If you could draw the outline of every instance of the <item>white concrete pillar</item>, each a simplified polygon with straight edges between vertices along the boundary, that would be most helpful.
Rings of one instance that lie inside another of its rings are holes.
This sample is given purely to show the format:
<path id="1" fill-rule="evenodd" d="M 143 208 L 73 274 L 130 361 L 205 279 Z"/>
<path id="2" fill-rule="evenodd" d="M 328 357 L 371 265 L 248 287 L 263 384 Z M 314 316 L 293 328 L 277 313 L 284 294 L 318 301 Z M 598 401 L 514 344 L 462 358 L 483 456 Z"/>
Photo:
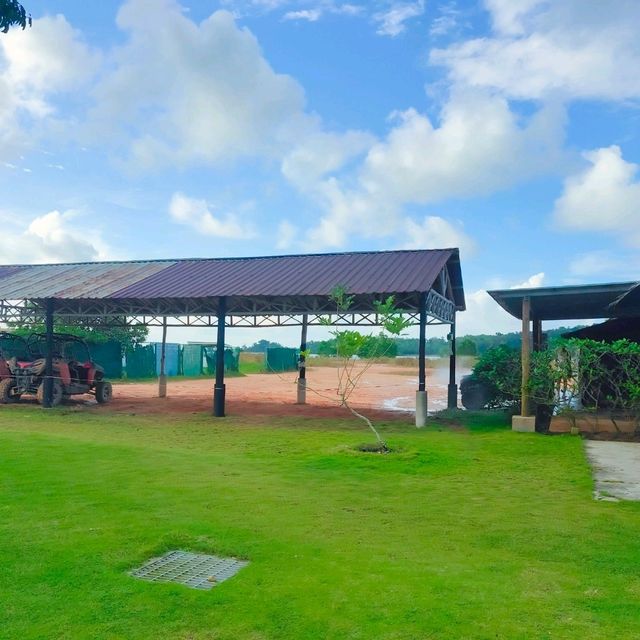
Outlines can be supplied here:
<path id="1" fill-rule="evenodd" d="M 416 427 L 420 428 L 426 426 L 427 412 L 427 391 L 422 391 L 418 390 L 416 393 Z"/>

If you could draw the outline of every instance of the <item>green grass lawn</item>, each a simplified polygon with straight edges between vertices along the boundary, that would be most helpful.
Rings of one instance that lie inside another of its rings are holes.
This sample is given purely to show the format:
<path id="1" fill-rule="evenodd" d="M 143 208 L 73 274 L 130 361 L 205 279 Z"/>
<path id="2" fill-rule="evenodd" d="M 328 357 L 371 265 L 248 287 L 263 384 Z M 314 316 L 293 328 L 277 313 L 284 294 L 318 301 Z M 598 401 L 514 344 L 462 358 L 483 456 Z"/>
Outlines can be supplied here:
<path id="1" fill-rule="evenodd" d="M 397 425 L 380 425 L 395 453 L 387 456 L 359 453 L 352 448 L 369 437 L 356 421 L 213 419 L 205 415 L 160 418 L 21 406 L 0 408 L 0 638 L 130 639 L 145 638 L 253 640 L 484 638 L 524 639 L 543 638 L 615 639 L 640 637 L 640 504 L 596 502 L 580 439 L 511 433 L 503 419 L 472 420 L 467 431 L 435 426 L 421 431 Z M 245 557 L 252 563 L 234 578 L 206 592 L 134 580 L 126 572 L 149 558 L 175 547 Z"/>

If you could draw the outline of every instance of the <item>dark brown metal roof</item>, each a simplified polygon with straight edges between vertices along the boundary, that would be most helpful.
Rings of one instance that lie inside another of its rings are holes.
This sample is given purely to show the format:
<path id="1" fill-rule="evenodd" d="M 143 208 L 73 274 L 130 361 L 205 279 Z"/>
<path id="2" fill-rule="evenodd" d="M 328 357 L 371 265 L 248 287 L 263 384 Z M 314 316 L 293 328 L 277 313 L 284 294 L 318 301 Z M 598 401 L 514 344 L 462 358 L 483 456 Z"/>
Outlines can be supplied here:
<path id="1" fill-rule="evenodd" d="M 525 296 L 530 299 L 532 317 L 541 320 L 594 319 L 616 317 L 622 315 L 632 315 L 614 309 L 611 304 L 636 284 L 627 282 L 590 285 L 497 290 L 488 292 L 506 311 L 518 319 L 522 319 L 522 303 Z"/>
<path id="2" fill-rule="evenodd" d="M 640 317 L 629 317 L 627 318 L 614 318 L 601 323 L 567 332 L 561 335 L 565 338 L 571 338 L 588 339 L 607 342 L 611 342 L 621 339 L 627 339 L 636 342 L 640 342 Z"/>
<path id="3" fill-rule="evenodd" d="M 178 299 L 232 296 L 237 298 L 299 296 L 328 296 L 336 285 L 343 285 L 350 294 L 365 295 L 428 292 L 446 265 L 451 279 L 456 307 L 461 311 L 465 305 L 458 249 L 362 252 L 265 257 L 65 264 L 43 265 L 21 265 L 0 267 L 0 300 L 40 300 L 51 298 L 66 300 Z"/>

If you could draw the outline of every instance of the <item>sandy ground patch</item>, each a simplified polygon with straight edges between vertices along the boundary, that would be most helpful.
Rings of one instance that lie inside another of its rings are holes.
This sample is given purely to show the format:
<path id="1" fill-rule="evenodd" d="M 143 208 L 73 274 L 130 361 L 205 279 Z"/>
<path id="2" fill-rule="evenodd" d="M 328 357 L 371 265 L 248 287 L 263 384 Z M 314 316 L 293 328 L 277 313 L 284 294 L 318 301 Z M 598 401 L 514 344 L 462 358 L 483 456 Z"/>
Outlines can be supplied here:
<path id="1" fill-rule="evenodd" d="M 585 445 L 588 457 L 593 469 L 596 484 L 595 491 L 595 499 L 608 500 L 640 500 L 640 443 L 595 441 L 586 441 Z"/>

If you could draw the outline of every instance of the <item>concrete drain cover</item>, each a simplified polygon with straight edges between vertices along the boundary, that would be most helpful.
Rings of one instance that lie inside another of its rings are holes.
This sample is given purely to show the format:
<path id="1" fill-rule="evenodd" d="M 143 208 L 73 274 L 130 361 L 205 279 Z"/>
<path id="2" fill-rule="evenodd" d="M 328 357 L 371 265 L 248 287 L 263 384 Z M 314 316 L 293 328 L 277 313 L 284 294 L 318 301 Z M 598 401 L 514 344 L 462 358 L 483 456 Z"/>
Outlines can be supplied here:
<path id="1" fill-rule="evenodd" d="M 197 589 L 210 589 L 217 584 L 233 576 L 249 563 L 235 558 L 224 558 L 211 555 L 199 554 L 182 551 L 171 551 L 161 557 L 152 559 L 139 568 L 132 571 L 131 575 L 137 578 L 154 582 L 173 582 Z"/>

